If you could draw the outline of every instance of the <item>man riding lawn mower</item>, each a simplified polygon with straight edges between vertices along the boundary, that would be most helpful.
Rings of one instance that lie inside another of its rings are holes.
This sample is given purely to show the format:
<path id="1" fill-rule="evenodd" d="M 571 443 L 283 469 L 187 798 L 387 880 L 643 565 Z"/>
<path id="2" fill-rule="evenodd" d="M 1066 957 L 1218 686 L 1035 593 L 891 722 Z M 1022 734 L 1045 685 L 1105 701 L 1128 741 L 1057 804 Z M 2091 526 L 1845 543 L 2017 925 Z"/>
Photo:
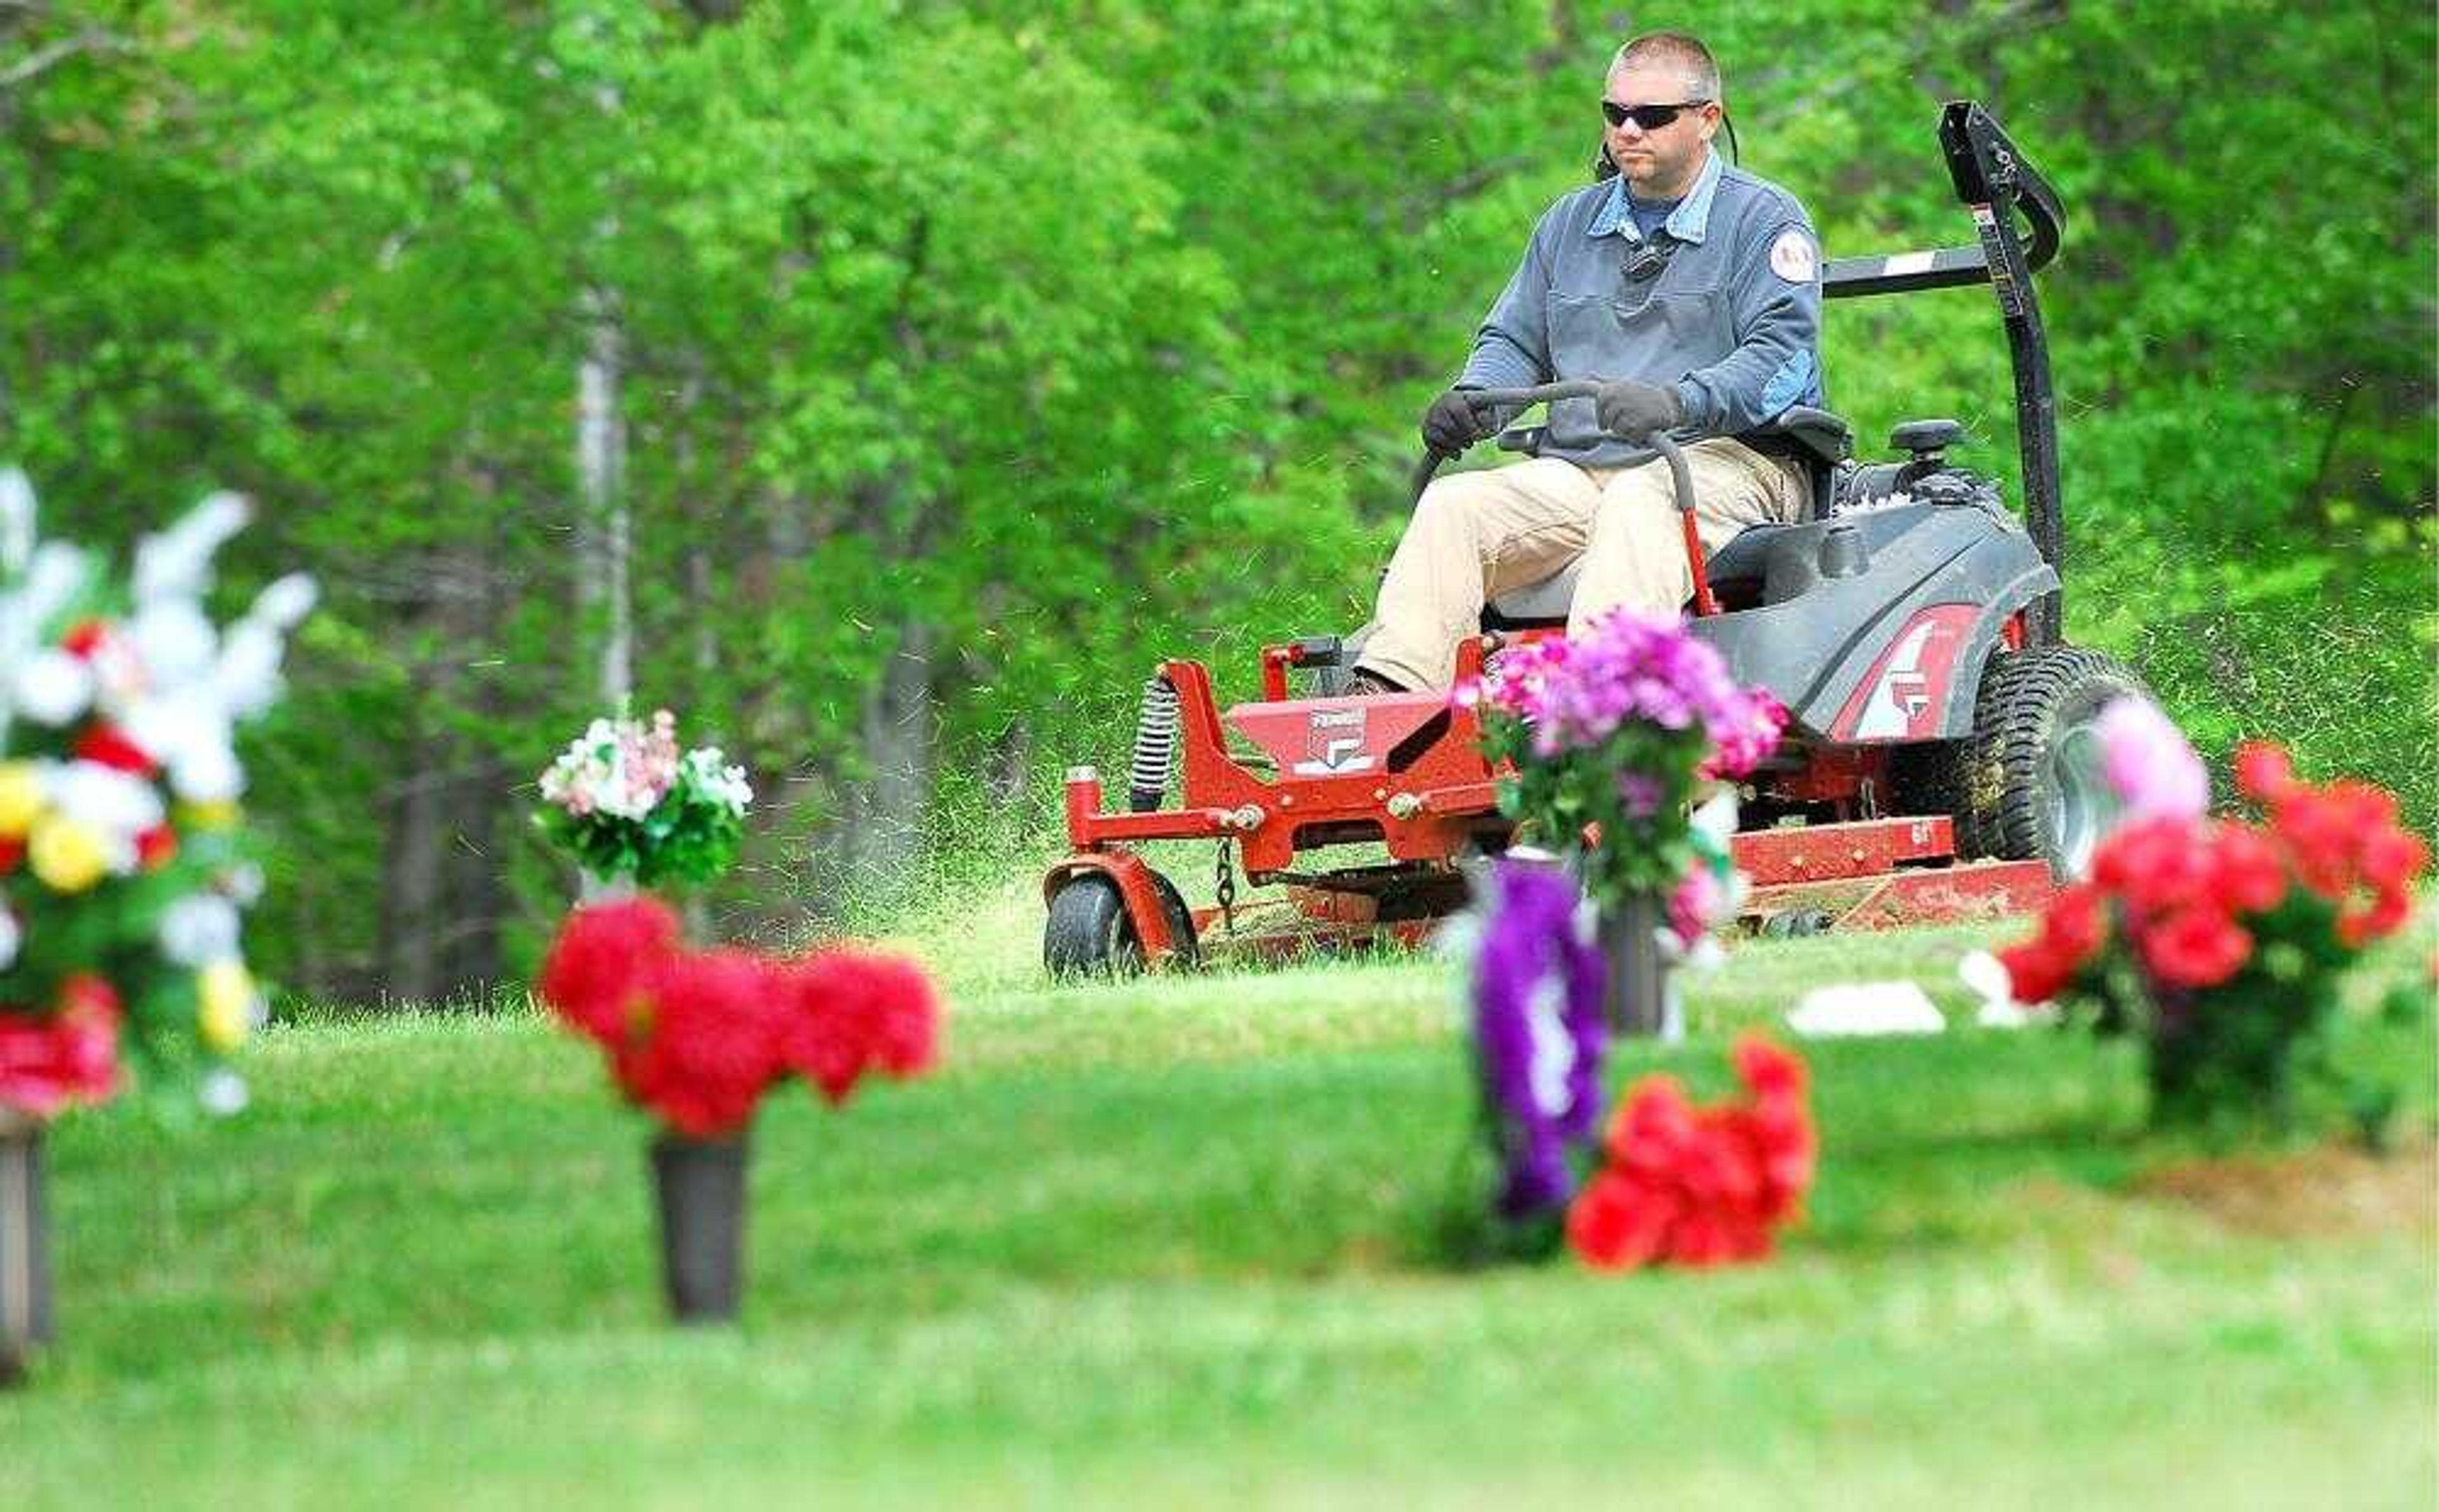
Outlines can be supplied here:
<path id="1" fill-rule="evenodd" d="M 1202 663 L 1165 661 L 1146 685 L 1124 812 L 1106 811 L 1096 772 L 1070 770 L 1065 809 L 1073 854 L 1050 869 L 1044 962 L 1059 974 L 1194 961 L 1220 937 L 1265 950 L 1421 934 L 1467 898 L 1459 860 L 1504 849 L 1510 838 L 1473 712 L 1447 695 L 1505 639 L 1555 634 L 1616 603 L 1686 613 L 1741 683 L 1769 687 L 1791 715 L 1781 749 L 1744 789 L 1734 859 L 1754 882 L 1748 914 L 1770 932 L 1984 916 L 2028 910 L 2083 863 L 2112 813 L 2093 725 L 2101 707 L 2141 685 L 2112 661 L 2059 643 L 2061 527 L 2054 399 L 2032 273 L 2056 257 L 2064 215 L 2054 193 L 1991 117 L 1968 101 L 1947 105 L 1937 130 L 1951 181 L 1980 233 L 1974 244 L 1821 262 L 1793 199 L 1709 155 L 1718 89 L 1670 37 L 1655 55 L 1623 49 L 1603 96 L 1615 178 L 1558 202 L 1484 329 L 1464 382 L 1431 408 L 1415 517 L 1381 587 L 1380 618 L 1355 638 L 1313 637 L 1264 648 L 1261 700 L 1220 710 Z M 1855 463 L 1847 422 L 1822 409 L 1813 341 L 1821 300 L 1985 284 L 1995 292 L 2013 360 L 2025 503 L 2020 526 L 1992 481 L 1948 459 L 1963 428 L 1941 418 L 1896 425 L 1897 461 Z M 1216 907 L 1196 912 L 1132 847 L 1156 838 L 1215 841 Z M 1533 460 L 1432 483 L 1441 462 L 1491 427 L 1540 403 L 1547 422 L 1498 437 Z M 1346 844 L 1381 847 L 1386 861 L 1299 870 L 1300 857 Z M 1237 861 L 1249 884 L 1287 886 L 1266 908 L 1237 902 Z M 1630 370 L 1576 367 L 1585 353 Z"/>

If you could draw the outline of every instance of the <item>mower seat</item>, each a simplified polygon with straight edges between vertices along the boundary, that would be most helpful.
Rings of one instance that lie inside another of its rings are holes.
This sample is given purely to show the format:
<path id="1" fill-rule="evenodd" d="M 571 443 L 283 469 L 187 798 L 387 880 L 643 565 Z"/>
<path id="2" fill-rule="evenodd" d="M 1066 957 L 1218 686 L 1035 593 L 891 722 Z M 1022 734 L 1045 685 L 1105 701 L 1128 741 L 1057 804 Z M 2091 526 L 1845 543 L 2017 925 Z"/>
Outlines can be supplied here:
<path id="1" fill-rule="evenodd" d="M 1853 446 L 1851 426 L 1840 416 L 1807 406 L 1792 406 L 1772 423 L 1738 436 L 1764 453 L 1790 457 L 1804 467 L 1808 487 L 1803 508 L 1792 525 L 1825 518 L 1838 507 L 1842 475 Z M 1515 629 L 1564 623 L 1581 565 L 1578 560 L 1543 580 L 1495 596 L 1487 603 L 1481 620 L 1485 630 Z M 1749 527 L 1709 555 L 1706 567 L 1714 585 L 1762 576 L 1769 541 L 1780 525 L 1759 525 Z M 1539 435 L 1501 436 L 1502 449 L 1531 451 Z"/>

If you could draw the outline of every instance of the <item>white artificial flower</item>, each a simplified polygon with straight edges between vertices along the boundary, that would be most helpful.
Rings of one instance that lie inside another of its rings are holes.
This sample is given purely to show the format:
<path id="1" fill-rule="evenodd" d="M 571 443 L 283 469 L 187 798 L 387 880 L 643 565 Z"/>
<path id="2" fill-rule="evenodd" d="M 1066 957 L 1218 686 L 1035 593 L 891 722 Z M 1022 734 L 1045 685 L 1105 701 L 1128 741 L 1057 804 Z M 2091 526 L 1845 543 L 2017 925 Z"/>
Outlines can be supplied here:
<path id="1" fill-rule="evenodd" d="M 69 606 L 70 602 L 86 588 L 95 568 L 92 557 L 82 549 L 62 543 L 46 543 L 38 546 L 27 568 L 18 605 L 30 632 L 36 632 Z"/>
<path id="2" fill-rule="evenodd" d="M 1689 827 L 1694 833 L 1708 837 L 1719 849 L 1726 849 L 1736 828 L 1738 813 L 1736 792 L 1734 788 L 1724 787 L 1697 808 L 1689 817 Z"/>
<path id="3" fill-rule="evenodd" d="M 164 911 L 157 935 L 164 956 L 181 966 L 195 968 L 239 954 L 240 922 L 237 906 L 227 898 L 207 892 L 184 896 Z"/>
<path id="4" fill-rule="evenodd" d="M 200 597 L 210 581 L 210 560 L 222 543 L 244 526 L 251 511 L 243 497 L 223 490 L 209 495 L 169 530 L 140 539 L 135 554 L 133 593 L 139 607 L 164 597 Z"/>
<path id="5" fill-rule="evenodd" d="M 223 871 L 217 880 L 218 890 L 240 909 L 250 906 L 259 898 L 264 887 L 264 876 L 259 866 L 250 862 L 236 864 Z"/>
<path id="6" fill-rule="evenodd" d="M 317 601 L 318 589 L 311 575 L 294 572 L 276 579 L 262 590 L 245 615 L 246 619 L 263 624 L 280 631 L 291 630 L 302 620 Z"/>
<path id="7" fill-rule="evenodd" d="M 0 578 L 14 578 L 26 569 L 34 547 L 36 520 L 36 499 L 29 481 L 22 471 L 12 467 L 0 470 Z"/>
<path id="8" fill-rule="evenodd" d="M 734 813 L 741 816 L 752 800 L 752 791 L 742 765 L 723 765 L 723 754 L 719 747 L 702 747 L 688 753 L 685 759 L 685 770 L 691 786 L 699 792 L 726 807 Z"/>
<path id="9" fill-rule="evenodd" d="M 197 681 L 210 672 L 218 656 L 219 635 L 196 600 L 188 598 L 164 598 L 143 606 L 127 624 L 126 636 L 155 687 L 172 687 Z"/>
<path id="10" fill-rule="evenodd" d="M 23 931 L 14 915 L 6 906 L 0 906 L 0 971 L 5 971 L 15 962 L 23 938 Z"/>
<path id="11" fill-rule="evenodd" d="M 281 685 L 278 671 L 284 647 L 276 628 L 247 618 L 232 627 L 223 643 L 213 683 L 219 701 L 232 719 L 250 719 L 268 709 L 276 701 Z"/>
<path id="12" fill-rule="evenodd" d="M 63 726 L 82 716 L 92 703 L 96 686 L 92 669 L 85 661 L 56 647 L 38 649 L 24 658 L 13 680 L 12 702 L 16 712 L 32 720 L 56 727 Z"/>
<path id="13" fill-rule="evenodd" d="M 198 1089 L 199 1101 L 206 1112 L 217 1116 L 230 1116 L 241 1112 L 249 1103 L 249 1088 L 240 1076 L 223 1067 L 215 1069 L 205 1076 Z"/>
<path id="14" fill-rule="evenodd" d="M 1567 1001 L 1566 983 L 1553 974 L 1536 981 L 1527 1001 L 1525 1018 L 1529 1041 L 1528 1082 L 1534 1104 L 1544 1116 L 1556 1119 L 1566 1112 L 1572 1101 L 1570 1079 L 1576 1059 L 1574 1037 L 1563 1023 L 1562 1012 Z"/>
<path id="15" fill-rule="evenodd" d="M 2014 999 L 2012 978 L 2003 963 L 1988 951 L 1977 950 L 1967 953 L 1959 961 L 1958 977 L 1981 1001 L 1975 1023 L 1985 1028 L 2015 1029 L 2056 1019 L 2057 1009 L 2052 1005 L 2026 1005 Z"/>
<path id="16" fill-rule="evenodd" d="M 169 784 L 181 798 L 197 803 L 233 802 L 244 792 L 244 774 L 229 743 L 223 738 L 181 748 L 170 754 L 168 763 Z"/>
<path id="17" fill-rule="evenodd" d="M 93 829 L 130 840 L 162 824 L 167 814 L 161 797 L 151 782 L 94 761 L 76 760 L 50 767 L 41 775 L 45 795 L 49 804 L 68 817 Z"/>
<path id="18" fill-rule="evenodd" d="M 170 764 L 181 752 L 229 742 L 227 722 L 205 690 L 190 684 L 137 699 L 116 712 L 120 730 L 133 742 L 160 763 Z"/>

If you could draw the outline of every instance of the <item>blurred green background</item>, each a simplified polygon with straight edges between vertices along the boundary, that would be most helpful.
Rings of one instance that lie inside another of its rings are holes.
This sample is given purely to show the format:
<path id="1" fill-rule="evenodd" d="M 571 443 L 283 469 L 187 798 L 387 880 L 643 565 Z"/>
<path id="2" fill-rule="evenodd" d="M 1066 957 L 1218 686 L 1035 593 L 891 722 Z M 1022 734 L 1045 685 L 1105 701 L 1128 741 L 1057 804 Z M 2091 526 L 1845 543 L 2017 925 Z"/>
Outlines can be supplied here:
<path id="1" fill-rule="evenodd" d="M 1540 208 L 1586 179 L 1604 62 L 1632 29 L 1690 27 L 1721 56 L 1744 163 L 1807 200 L 1832 257 L 1968 241 L 1932 134 L 1942 99 L 1985 102 L 2059 189 L 2071 216 L 2064 253 L 2042 276 L 2063 421 L 2071 638 L 2129 658 L 2214 760 L 2246 734 L 2288 739 L 2311 775 L 2357 773 L 2396 787 L 2426 829 L 2439 817 L 2433 694 L 2433 16 L 2428 5 L 1789 2 L 1622 11 L 1557 3 L 952 3 L 428 4 L 46 1 L 0 7 L 0 451 L 33 475 L 52 531 L 122 545 L 215 485 L 248 490 L 262 513 L 230 562 L 230 595 L 302 564 L 329 592 L 292 660 L 292 698 L 251 745 L 257 810 L 277 851 L 254 952 L 293 991 L 357 1000 L 463 998 L 517 974 L 568 881 L 526 825 L 534 774 L 621 683 L 750 764 L 761 801 L 749 857 L 716 903 L 730 933 L 793 930 L 976 846 L 1044 847 L 1060 767 L 1120 758 L 1139 681 L 1164 653 L 1214 658 L 1224 698 L 1250 694 L 1255 645 L 1357 624 L 1403 516 L 1415 416 L 1455 369 Z M 1970 428 L 1965 461 L 2013 477 L 2016 447 L 2004 344 L 1985 289 L 1832 305 L 1826 333 L 1829 394 L 1873 455 L 1897 419 L 1952 415 Z M 632 668 L 604 667 L 625 603 Z"/>

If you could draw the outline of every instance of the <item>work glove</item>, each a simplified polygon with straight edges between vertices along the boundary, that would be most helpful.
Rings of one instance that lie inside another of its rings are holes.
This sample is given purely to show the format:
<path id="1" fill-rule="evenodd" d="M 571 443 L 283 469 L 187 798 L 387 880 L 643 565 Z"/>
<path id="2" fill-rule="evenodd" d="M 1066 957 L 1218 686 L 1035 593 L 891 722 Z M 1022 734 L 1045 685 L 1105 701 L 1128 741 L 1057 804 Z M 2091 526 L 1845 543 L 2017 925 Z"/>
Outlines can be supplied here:
<path id="1" fill-rule="evenodd" d="M 1478 408 L 1461 390 L 1450 389 L 1435 399 L 1425 412 L 1420 426 L 1423 442 L 1432 452 L 1448 456 L 1458 455 L 1468 447 L 1490 434 L 1490 418 L 1486 408 Z"/>
<path id="2" fill-rule="evenodd" d="M 1631 441 L 1642 441 L 1655 432 L 1672 430 L 1684 420 L 1682 408 L 1671 389 L 1636 381 L 1625 380 L 1602 383 L 1594 400 L 1598 424 L 1606 432 Z"/>

